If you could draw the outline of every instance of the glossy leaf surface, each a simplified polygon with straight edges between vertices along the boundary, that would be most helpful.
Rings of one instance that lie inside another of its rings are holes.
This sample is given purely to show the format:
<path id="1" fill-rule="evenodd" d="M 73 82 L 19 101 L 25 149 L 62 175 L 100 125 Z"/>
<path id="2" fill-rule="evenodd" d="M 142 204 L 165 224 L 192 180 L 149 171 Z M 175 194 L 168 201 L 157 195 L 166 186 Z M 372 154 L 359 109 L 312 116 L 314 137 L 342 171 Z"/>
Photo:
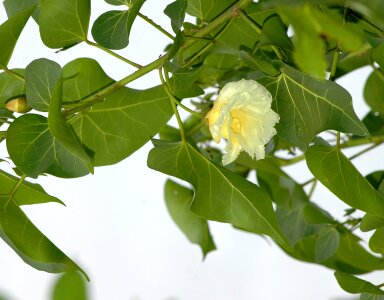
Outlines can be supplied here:
<path id="1" fill-rule="evenodd" d="M 189 144 L 179 143 L 161 143 L 154 148 L 150 153 L 148 159 L 148 166 L 153 169 L 184 180 L 189 182 L 194 186 L 195 194 L 191 207 L 192 211 L 198 215 L 206 219 L 229 223 L 252 232 L 267 234 L 284 247 L 289 248 L 288 244 L 279 227 L 272 207 L 270 198 L 262 189 L 237 175 L 220 166 L 216 165 L 211 162 Z"/>
<path id="2" fill-rule="evenodd" d="M 317 80 L 288 66 L 284 66 L 281 70 L 282 72 L 278 77 L 266 79 L 261 81 L 271 93 L 274 100 L 274 109 L 280 116 L 280 121 L 276 126 L 278 134 L 280 137 L 292 143 L 302 149 L 306 149 L 309 143 L 317 134 L 327 129 L 332 129 L 359 135 L 367 135 L 368 131 L 356 115 L 353 109 L 351 96 L 346 90 L 337 84 L 331 81 L 323 81 Z"/>
<path id="3" fill-rule="evenodd" d="M 345 155 L 341 151 L 331 147 L 319 145 L 313 145 L 305 153 L 308 167 L 318 180 L 343 201 L 349 205 L 356 208 L 372 214 L 378 216 L 384 217 L 384 196 L 377 192 L 361 174 Z"/>
<path id="4" fill-rule="evenodd" d="M 90 0 L 68 0 L 64 1 L 58 0 L 40 0 L 40 9 L 39 22 L 41 39 L 47 47 L 54 48 L 64 48 L 72 46 L 83 41 L 87 40 L 87 36 L 90 16 Z"/>

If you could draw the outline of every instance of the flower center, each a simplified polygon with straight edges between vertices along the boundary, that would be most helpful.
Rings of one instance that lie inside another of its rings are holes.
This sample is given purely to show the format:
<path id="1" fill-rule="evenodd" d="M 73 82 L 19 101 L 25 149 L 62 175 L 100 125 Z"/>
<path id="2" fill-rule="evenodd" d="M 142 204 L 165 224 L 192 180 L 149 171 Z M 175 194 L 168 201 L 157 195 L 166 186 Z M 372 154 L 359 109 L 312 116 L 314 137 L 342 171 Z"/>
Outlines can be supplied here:
<path id="1" fill-rule="evenodd" d="M 239 134 L 240 134 L 241 130 L 241 123 L 238 117 L 233 117 L 232 115 L 231 129 L 234 133 Z"/>

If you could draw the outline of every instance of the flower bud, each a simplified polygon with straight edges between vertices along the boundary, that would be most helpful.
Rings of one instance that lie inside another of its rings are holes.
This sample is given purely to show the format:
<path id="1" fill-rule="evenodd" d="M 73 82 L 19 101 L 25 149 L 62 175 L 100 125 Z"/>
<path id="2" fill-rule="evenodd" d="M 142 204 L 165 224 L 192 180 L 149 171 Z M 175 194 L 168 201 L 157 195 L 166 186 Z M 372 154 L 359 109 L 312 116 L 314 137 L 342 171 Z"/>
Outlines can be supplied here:
<path id="1" fill-rule="evenodd" d="M 32 109 L 29 105 L 25 97 L 19 97 L 10 100 L 5 104 L 5 108 L 9 110 L 10 111 L 20 113 L 24 113 L 28 112 Z"/>

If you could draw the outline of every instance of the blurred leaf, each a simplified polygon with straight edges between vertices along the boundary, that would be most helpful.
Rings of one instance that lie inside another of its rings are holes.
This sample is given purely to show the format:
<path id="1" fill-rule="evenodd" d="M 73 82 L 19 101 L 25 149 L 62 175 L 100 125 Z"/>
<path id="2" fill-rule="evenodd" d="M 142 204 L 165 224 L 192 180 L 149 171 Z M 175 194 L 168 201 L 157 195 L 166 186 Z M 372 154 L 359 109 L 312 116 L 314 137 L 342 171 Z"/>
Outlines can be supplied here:
<path id="1" fill-rule="evenodd" d="M 371 107 L 374 112 L 377 112 L 384 113 L 384 75 L 378 72 L 381 72 L 377 70 L 378 71 L 373 71 L 367 80 L 364 89 L 364 97 L 367 104 Z"/>
<path id="2" fill-rule="evenodd" d="M 35 18 L 38 17 L 38 12 L 39 8 L 37 7 L 38 1 L 39 0 L 4 0 L 3 3 L 5 9 L 8 17 L 9 18 L 26 9 L 28 9 L 32 7 L 35 7 L 33 14 Z"/>
<path id="3" fill-rule="evenodd" d="M 0 55 L 0 68 L 2 69 L 6 68 L 11 57 L 19 37 L 24 27 L 31 15 L 35 7 L 32 7 L 19 12 L 0 25 L 0 38 L 1 42 Z"/>
<path id="4" fill-rule="evenodd" d="M 80 1 L 76 0 L 68 0 L 64 1 L 58 0 L 39 0 L 40 9 L 39 22 L 41 39 L 47 47 L 54 48 L 66 48 L 87 40 L 87 36 L 90 16 L 90 0 L 84 0 Z"/>
<path id="5" fill-rule="evenodd" d="M 4 72 L 3 71 L 0 75 L 0 108 L 4 108 L 7 101 L 22 96 L 24 96 L 26 92 L 25 89 L 25 81 L 20 78 L 16 78 L 16 77 Z M 19 75 L 24 76 L 25 72 L 24 70 L 20 69 L 13 69 L 12 71 Z"/>
<path id="6" fill-rule="evenodd" d="M 370 64 L 371 47 L 369 44 L 365 44 L 358 50 L 345 54 L 341 54 L 337 64 L 335 75 L 335 79 L 341 77 L 357 69 Z"/>
<path id="7" fill-rule="evenodd" d="M 176 0 L 168 5 L 165 9 L 164 12 L 171 20 L 171 25 L 174 32 L 177 33 L 179 32 L 182 25 L 184 21 L 186 11 L 188 0 Z"/>
<path id="8" fill-rule="evenodd" d="M 360 225 L 360 230 L 364 232 L 367 232 L 383 226 L 384 226 L 384 218 L 380 217 L 367 213 L 362 219 Z"/>
<path id="9" fill-rule="evenodd" d="M 293 28 L 295 34 L 293 38 L 294 46 L 294 50 L 293 57 L 295 62 L 301 70 L 318 78 L 325 78 L 325 71 L 327 67 L 327 63 L 325 57 L 325 45 L 319 34 L 319 28 L 314 21 L 314 17 L 311 11 L 313 8 L 307 5 L 305 6 L 298 6 L 284 7 L 283 14 L 289 21 Z"/>
<path id="10" fill-rule="evenodd" d="M 210 233 L 207 220 L 205 220 L 192 212 L 190 207 L 193 199 L 193 191 L 178 184 L 168 179 L 165 185 L 165 200 L 169 213 L 176 224 L 191 242 L 200 246 L 204 257 L 211 251 L 215 250 L 216 248 Z"/>
<path id="11" fill-rule="evenodd" d="M 353 207 L 375 215 L 384 217 L 384 196 L 377 192 L 361 174 L 344 154 L 338 149 L 320 145 L 313 145 L 305 153 L 307 164 L 313 175 L 342 201 Z"/>
<path id="12" fill-rule="evenodd" d="M 364 117 L 362 121 L 364 125 L 365 125 L 369 132 L 372 136 L 377 135 L 383 134 L 384 132 L 384 115 L 377 112 L 373 112 L 371 111 Z"/>
<path id="13" fill-rule="evenodd" d="M 69 178 L 83 176 L 89 173 L 87 167 L 77 158 L 70 153 L 49 131 L 47 118 L 43 116 L 35 114 L 25 114 L 12 122 L 7 131 L 7 150 L 12 160 L 21 171 L 28 176 L 34 178 L 45 172 L 60 177 Z"/>
<path id="14" fill-rule="evenodd" d="M 276 125 L 277 135 L 304 150 L 317 134 L 325 130 L 330 129 L 361 135 L 368 135 L 367 130 L 354 112 L 352 105 L 352 99 L 349 93 L 343 88 L 334 82 L 330 81 L 319 81 L 286 65 L 281 70 L 281 74 L 275 78 L 268 78 L 260 81 L 271 93 L 274 100 L 273 106 L 274 110 L 280 115 L 280 122 Z"/>
<path id="15" fill-rule="evenodd" d="M 92 174 L 93 172 L 93 161 L 85 151 L 72 130 L 67 124 L 65 119 L 61 111 L 62 107 L 62 101 L 63 87 L 62 80 L 59 80 L 53 89 L 52 96 L 49 109 L 48 120 L 48 126 L 53 138 L 57 139 L 62 146 L 77 160 L 81 161 L 83 165 L 85 165 Z"/>
<path id="16" fill-rule="evenodd" d="M 375 48 L 372 52 L 372 58 L 381 68 L 384 72 L 384 43 L 382 43 L 382 44 Z"/>
<path id="17" fill-rule="evenodd" d="M 369 241 L 369 246 L 372 251 L 377 253 L 384 254 L 384 227 L 380 227 L 376 229 L 374 233 L 371 237 Z"/>
<path id="18" fill-rule="evenodd" d="M 236 0 L 214 0 L 210 1 L 200 0 L 188 0 L 187 10 L 186 11 L 189 15 L 194 16 L 198 18 L 203 21 L 210 21 L 231 6 Z"/>
<path id="19" fill-rule="evenodd" d="M 87 287 L 83 277 L 77 272 L 67 272 L 62 275 L 56 282 L 52 292 L 52 300 L 88 300 L 87 291 Z"/>
<path id="20" fill-rule="evenodd" d="M 25 80 L 26 82 L 26 97 L 28 102 L 31 107 L 39 111 L 48 111 L 50 101 L 54 87 L 61 75 L 61 68 L 59 64 L 53 61 L 43 58 L 32 61 L 26 68 Z"/>
<path id="21" fill-rule="evenodd" d="M 356 294 L 366 292 L 364 293 L 369 293 L 377 295 L 384 295 L 384 292 L 379 288 L 369 282 L 356 277 L 350 274 L 345 273 L 338 271 L 337 270 L 334 274 L 339 284 L 342 289 L 349 293 Z"/>
<path id="22" fill-rule="evenodd" d="M 384 296 L 371 294 L 367 293 L 362 293 L 360 297 L 360 300 L 384 300 Z"/>
<path id="23" fill-rule="evenodd" d="M 104 13 L 97 18 L 92 27 L 92 35 L 96 42 L 105 47 L 112 49 L 123 49 L 128 45 L 131 28 L 145 0 L 134 0 L 129 7 L 129 10 L 118 11 L 118 10 L 109 11 Z"/>
<path id="24" fill-rule="evenodd" d="M 65 204 L 62 201 L 46 193 L 42 187 L 38 184 L 28 182 L 24 180 L 19 188 L 14 195 L 14 198 L 18 205 L 28 205 L 45 203 L 52 202 L 56 202 L 61 204 Z M 8 194 L 17 183 L 20 179 L 1 170 L 0 171 L 0 194 Z"/>
<path id="25" fill-rule="evenodd" d="M 59 249 L 37 228 L 33 224 L 24 213 L 16 204 L 11 197 L 2 195 L 4 196 L 0 196 L 0 236 L 25 262 L 36 269 L 48 272 L 55 273 L 63 272 L 71 270 L 78 270 L 86 276 L 84 272 L 69 258 Z"/>
<path id="26" fill-rule="evenodd" d="M 316 241 L 315 257 L 317 262 L 325 261 L 331 257 L 336 253 L 339 246 L 339 237 L 340 239 L 339 233 L 336 229 L 335 227 L 328 226 L 324 226 L 319 233 L 319 235 Z"/>
<path id="27" fill-rule="evenodd" d="M 155 148 L 150 151 L 148 159 L 148 166 L 153 169 L 189 182 L 194 186 L 195 195 L 191 207 L 192 211 L 203 218 L 211 220 L 233 224 L 235 226 L 252 232 L 264 234 L 271 236 L 278 243 L 288 249 L 290 248 L 279 227 L 273 210 L 269 196 L 261 189 L 240 176 L 220 166 L 216 165 L 211 162 L 194 148 L 190 145 L 185 143 L 169 143 L 162 141 L 156 142 Z"/>

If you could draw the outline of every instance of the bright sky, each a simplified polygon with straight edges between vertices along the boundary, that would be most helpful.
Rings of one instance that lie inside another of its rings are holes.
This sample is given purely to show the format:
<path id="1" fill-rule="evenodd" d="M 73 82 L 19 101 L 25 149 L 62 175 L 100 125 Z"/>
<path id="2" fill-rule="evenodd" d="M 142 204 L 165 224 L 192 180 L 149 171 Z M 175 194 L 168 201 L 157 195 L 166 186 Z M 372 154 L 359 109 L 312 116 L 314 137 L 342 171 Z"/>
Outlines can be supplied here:
<path id="1" fill-rule="evenodd" d="M 299 300 L 352 299 L 338 287 L 331 270 L 325 268 L 296 261 L 288 257 L 274 244 L 257 236 L 239 231 L 226 224 L 211 222 L 211 228 L 218 250 L 209 254 L 204 262 L 199 248 L 189 243 L 169 217 L 163 201 L 163 186 L 166 176 L 146 168 L 146 156 L 152 145 L 148 144 L 119 165 L 95 169 L 95 175 L 75 180 L 65 180 L 52 177 L 41 177 L 38 181 L 46 191 L 66 202 L 66 207 L 55 204 L 37 205 L 23 208 L 32 221 L 60 248 L 83 267 L 91 278 L 90 291 L 93 300 L 117 299 L 142 300 L 162 299 L 243 300 L 253 299 L 267 300 Z M 50 288 L 56 276 L 35 270 L 24 263 L 4 242 L 0 241 L 0 292 L 19 300 L 49 299 Z M 134 69 L 89 46 L 81 45 L 67 51 L 58 53 L 45 47 L 39 40 L 37 25 L 31 20 L 23 33 L 11 62 L 11 67 L 24 67 L 35 58 L 46 57 L 57 61 L 62 65 L 75 58 L 73 55 L 92 57 L 98 60 L 108 74 L 116 79 L 122 78 Z M 121 51 L 122 55 L 141 64 L 145 64 L 157 58 L 169 40 L 141 20 L 136 20 L 128 49 Z M 368 72 L 364 69 L 339 82 L 353 93 L 357 113 L 361 117 L 367 110 L 362 100 L 362 87 Z M 155 20 L 170 31 L 170 21 L 161 13 L 169 1 L 147 0 L 143 7 L 143 13 Z M 321 187 L 315 193 L 316 200 L 325 208 L 331 207 L 341 214 L 344 206 Z M 364 174 L 383 167 L 375 161 L 381 149 L 377 149 L 366 159 L 359 159 L 355 161 Z M 157 73 L 152 73 L 129 86 L 143 88 L 158 84 Z M 99 0 L 92 0 L 92 21 L 105 10 L 114 8 Z M 302 182 L 309 178 L 307 168 L 303 164 L 288 171 Z M 1 23 L 5 20 L 5 12 L 1 7 L 0 14 Z M 1 158 L 5 155 L 4 142 L 0 146 Z M 374 280 L 379 278 L 379 274 L 367 277 Z"/>

